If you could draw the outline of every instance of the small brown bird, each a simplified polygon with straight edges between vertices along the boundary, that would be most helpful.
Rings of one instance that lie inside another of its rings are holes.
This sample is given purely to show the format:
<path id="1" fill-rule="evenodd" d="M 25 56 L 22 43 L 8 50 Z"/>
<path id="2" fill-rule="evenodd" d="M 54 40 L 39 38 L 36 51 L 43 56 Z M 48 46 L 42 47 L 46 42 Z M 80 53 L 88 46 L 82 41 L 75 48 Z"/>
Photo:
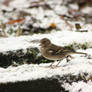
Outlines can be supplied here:
<path id="1" fill-rule="evenodd" d="M 50 60 L 55 60 L 59 61 L 57 65 L 55 66 L 58 66 L 61 61 L 62 60 L 67 57 L 72 57 L 69 55 L 74 54 L 85 54 L 86 56 L 86 53 L 78 52 L 77 52 L 73 49 L 72 49 L 65 47 L 58 46 L 54 44 L 52 44 L 50 40 L 46 38 L 44 38 L 40 40 L 40 47 L 41 45 L 40 49 L 41 53 L 43 56 L 44 57 Z M 52 68 L 53 63 L 50 65 Z"/>

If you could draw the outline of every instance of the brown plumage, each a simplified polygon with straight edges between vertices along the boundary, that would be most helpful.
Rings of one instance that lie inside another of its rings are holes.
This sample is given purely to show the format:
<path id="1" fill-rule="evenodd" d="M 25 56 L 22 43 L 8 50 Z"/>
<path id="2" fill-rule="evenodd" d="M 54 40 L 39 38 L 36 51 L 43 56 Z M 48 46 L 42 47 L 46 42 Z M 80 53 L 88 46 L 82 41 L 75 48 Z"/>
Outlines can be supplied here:
<path id="1" fill-rule="evenodd" d="M 40 40 L 40 47 L 41 45 L 40 50 L 43 56 L 44 57 L 50 60 L 58 60 L 59 61 L 57 65 L 55 66 L 59 66 L 58 65 L 61 61 L 62 60 L 68 56 L 70 56 L 72 54 L 85 54 L 86 56 L 86 53 L 78 52 L 77 52 L 73 49 L 72 49 L 65 47 L 58 46 L 54 44 L 52 44 L 50 40 L 46 38 L 44 38 Z M 51 65 L 52 67 L 53 62 Z"/>

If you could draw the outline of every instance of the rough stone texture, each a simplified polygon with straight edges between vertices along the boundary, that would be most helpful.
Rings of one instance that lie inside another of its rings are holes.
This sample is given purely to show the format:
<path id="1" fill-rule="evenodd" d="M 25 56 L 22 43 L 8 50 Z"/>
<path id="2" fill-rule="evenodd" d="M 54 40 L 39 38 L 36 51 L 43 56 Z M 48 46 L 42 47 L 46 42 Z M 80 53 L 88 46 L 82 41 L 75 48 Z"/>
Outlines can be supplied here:
<path id="1" fill-rule="evenodd" d="M 37 48 L 27 48 L 25 54 L 23 49 L 22 49 L 14 51 L 7 51 L 3 53 L 0 53 L 0 67 L 4 67 L 5 68 L 11 65 L 15 62 L 17 64 L 29 63 L 33 63 L 30 61 L 36 61 L 33 59 L 37 57 L 36 56 L 38 52 L 37 53 Z"/>
<path id="2" fill-rule="evenodd" d="M 38 64 L 42 62 L 43 63 L 47 62 L 47 63 L 52 61 L 46 59 L 40 55 L 41 56 L 38 56 L 39 52 L 38 48 L 33 48 L 29 47 L 31 48 L 26 48 L 26 50 L 21 49 L 14 51 L 16 50 L 12 51 L 8 51 L 4 52 L 5 53 L 0 52 L 0 67 L 2 67 L 6 68 L 11 65 L 17 66 L 18 65 L 24 64 L 25 63 L 30 64 L 31 63 Z"/>
<path id="3" fill-rule="evenodd" d="M 13 83 L 1 84 L 0 85 L 0 92 L 60 92 L 61 90 L 60 84 L 57 79 L 40 79 L 36 80 L 28 81 L 23 82 L 25 81 Z"/>
<path id="4" fill-rule="evenodd" d="M 73 82 L 77 82 L 81 80 L 84 80 L 82 81 L 86 82 L 85 77 L 88 75 L 84 73 L 83 75 L 79 74 L 80 75 L 73 75 L 71 74 L 60 76 L 59 75 L 53 76 L 49 78 L 43 78 L 35 80 L 24 81 L 8 83 L 5 84 L 5 83 L 0 84 L 0 92 L 67 92 L 69 91 L 65 91 L 64 87 L 62 86 L 64 82 L 65 84 L 66 82 L 70 84 Z"/>

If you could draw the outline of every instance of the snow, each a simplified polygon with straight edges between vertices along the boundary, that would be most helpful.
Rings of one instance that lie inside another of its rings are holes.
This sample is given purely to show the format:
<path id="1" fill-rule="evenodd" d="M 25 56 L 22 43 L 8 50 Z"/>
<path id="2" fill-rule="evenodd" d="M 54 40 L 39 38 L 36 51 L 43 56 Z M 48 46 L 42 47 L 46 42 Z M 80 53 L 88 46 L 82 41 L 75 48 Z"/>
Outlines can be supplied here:
<path id="1" fill-rule="evenodd" d="M 45 28 L 49 27 L 49 25 L 54 22 L 59 30 L 52 30 L 52 32 L 48 34 L 36 34 L 29 36 L 25 36 L 15 37 L 11 36 L 7 38 L 0 38 L 0 52 L 4 52 L 8 51 L 21 49 L 25 49 L 29 47 L 35 47 L 39 48 L 39 43 L 33 43 L 30 41 L 37 39 L 39 40 L 46 37 L 47 38 L 49 38 L 52 42 L 53 43 L 60 46 L 64 46 L 75 43 L 82 44 L 84 44 L 86 41 L 88 44 L 88 48 L 85 50 L 79 50 L 77 51 L 85 52 L 91 55 L 92 56 L 92 24 L 84 24 L 83 22 L 77 21 L 69 21 L 70 24 L 74 26 L 76 22 L 77 23 L 78 23 L 82 26 L 81 30 L 88 30 L 88 32 L 76 32 L 76 30 L 73 26 L 72 32 L 71 30 L 64 20 L 63 20 L 56 14 L 67 14 L 68 9 L 67 7 L 63 5 L 61 7 L 62 0 L 61 0 L 57 2 L 57 0 L 53 0 L 53 3 L 52 0 L 44 0 L 51 6 L 53 10 L 44 10 L 42 7 L 29 9 L 26 8 L 30 7 L 30 2 L 32 2 L 32 0 L 14 0 L 10 2 L 9 7 L 0 4 L 1 8 L 0 7 L 0 23 L 1 25 L 2 21 L 5 23 L 9 21 L 9 17 L 11 19 L 17 19 L 18 15 L 17 12 L 21 10 L 23 10 L 27 12 L 37 19 L 38 20 L 40 20 L 36 22 L 38 23 L 34 23 L 34 26 Z M 21 81 L 36 80 L 34 79 L 50 77 L 57 75 L 63 76 L 64 74 L 68 74 L 72 73 L 74 75 L 78 75 L 80 72 L 80 74 L 85 73 L 85 72 L 89 74 L 89 76 L 92 75 L 92 58 L 91 59 L 87 59 L 89 58 L 82 55 L 72 55 L 75 57 L 71 61 L 67 63 L 65 59 L 60 63 L 59 67 L 53 69 L 49 67 L 50 63 L 46 64 L 26 64 L 15 67 L 11 66 L 5 69 L 6 68 L 0 68 L 0 83 L 4 83 Z M 73 82 L 71 85 L 67 83 L 64 83 L 64 86 L 66 90 L 69 90 L 69 92 L 90 92 L 91 89 L 92 91 L 92 82 L 90 81 L 89 81 L 86 83 L 82 81 L 78 81 L 80 82 Z M 92 11 L 92 9 L 91 7 L 87 7 L 84 9 L 82 9 L 82 12 L 88 14 Z M 30 16 L 26 16 L 25 19 L 25 25 L 26 23 L 27 22 L 31 22 L 30 20 Z M 78 9 L 78 5 L 70 5 L 70 8 Z M 5 10 L 10 12 L 10 13 L 3 14 L 1 11 L 4 10 Z M 11 11 L 15 8 L 17 8 L 17 11 L 12 12 Z M 7 30 L 9 29 L 9 25 L 6 29 Z M 34 1 L 38 1 L 40 0 L 36 0 Z M 53 63 L 56 64 L 57 62 Z M 14 27 L 13 29 L 15 29 Z M 89 48 L 90 46 L 91 48 Z M 2 1 L 3 3 L 3 0 Z M 45 17 L 46 16 L 48 17 Z"/>
<path id="2" fill-rule="evenodd" d="M 15 8 L 19 8 L 20 9 L 26 7 L 28 7 L 29 6 L 28 1 L 29 0 L 22 0 L 16 1 L 18 0 L 13 0 L 10 4 L 11 7 Z"/>
<path id="3" fill-rule="evenodd" d="M 90 81 L 89 81 L 86 83 L 82 81 L 77 82 L 79 83 L 73 82 L 72 85 L 67 84 L 63 85 L 68 88 L 65 88 L 70 91 L 68 92 L 91 92 L 92 88 L 92 82 Z"/>
<path id="4" fill-rule="evenodd" d="M 92 7 L 86 7 L 82 10 L 81 10 L 83 13 L 88 14 L 90 13 L 90 15 L 92 11 Z"/>
<path id="5" fill-rule="evenodd" d="M 47 38 L 51 40 L 52 42 L 52 43 L 62 46 L 64 46 L 75 43 L 75 42 L 78 43 L 82 44 L 86 42 L 90 45 L 88 46 L 92 46 L 92 32 L 83 33 L 77 32 L 73 32 L 69 31 L 71 32 L 67 31 L 60 31 L 56 32 L 52 32 L 49 34 L 35 34 L 31 36 L 25 36 L 15 37 L 1 38 L 0 41 L 0 45 L 1 43 L 0 48 L 0 52 L 12 50 L 23 49 L 25 49 L 30 46 L 33 47 L 38 47 L 39 49 L 39 43 L 35 44 L 30 41 L 37 39 L 39 40 L 46 37 Z"/>
<path id="6" fill-rule="evenodd" d="M 87 73 L 92 74 L 91 69 L 92 71 L 92 65 L 88 63 L 83 60 L 84 62 L 85 63 L 76 63 L 78 64 L 74 63 L 74 64 L 72 63 L 76 61 L 74 60 L 72 60 L 72 62 L 64 64 L 65 62 L 65 60 L 63 60 L 60 65 L 59 67 L 53 69 L 49 67 L 48 68 L 49 64 L 43 64 L 37 65 L 31 64 L 29 65 L 25 64 L 17 67 L 13 67 L 11 66 L 6 69 L 2 68 L 0 68 L 0 83 L 15 82 L 19 81 L 23 81 L 34 80 L 40 78 L 48 78 L 52 76 L 58 75 L 63 76 L 65 74 L 73 73 L 71 74 L 76 75 L 80 73 L 89 72 Z M 79 59 L 77 57 L 77 62 L 78 62 Z"/>
<path id="7" fill-rule="evenodd" d="M 81 74 L 86 72 L 87 73 L 90 75 L 92 74 L 92 59 L 88 59 L 88 58 L 82 55 L 73 55 L 74 59 L 67 63 L 65 59 L 60 63 L 59 67 L 52 69 L 49 67 L 50 63 L 46 64 L 39 64 L 41 65 L 33 64 L 28 65 L 26 64 L 17 67 L 13 67 L 11 66 L 5 69 L 4 68 L 0 68 L 0 83 L 16 82 L 19 81 L 27 81 L 32 79 L 34 80 L 40 78 L 51 77 L 57 75 L 63 76 L 64 74 L 68 74 L 72 73 L 74 75 L 78 75 L 79 73 Z M 85 43 L 86 40 L 91 46 L 92 37 L 91 36 L 91 32 L 83 33 L 82 34 L 78 32 L 68 32 L 60 31 L 62 32 L 57 31 L 59 32 L 53 32 L 49 34 L 41 34 L 29 36 L 12 37 L 5 38 L 1 38 L 0 41 L 1 46 L 0 47 L 0 52 L 9 51 L 9 50 L 26 49 L 28 47 L 38 47 L 39 49 L 39 43 L 37 44 L 30 42 L 33 40 L 37 39 L 39 40 L 45 37 L 49 38 L 52 42 L 53 43 L 61 46 L 64 45 L 68 45 L 73 42 L 82 43 L 80 44 Z M 86 49 L 88 50 L 79 50 L 77 51 L 85 52 L 91 55 L 92 55 L 92 49 L 90 48 Z M 71 89 L 70 90 L 69 88 L 70 92 L 72 92 Z M 55 64 L 58 62 L 53 63 Z M 72 91 L 75 92 L 77 91 Z M 85 85 L 87 85 L 86 83 Z"/>

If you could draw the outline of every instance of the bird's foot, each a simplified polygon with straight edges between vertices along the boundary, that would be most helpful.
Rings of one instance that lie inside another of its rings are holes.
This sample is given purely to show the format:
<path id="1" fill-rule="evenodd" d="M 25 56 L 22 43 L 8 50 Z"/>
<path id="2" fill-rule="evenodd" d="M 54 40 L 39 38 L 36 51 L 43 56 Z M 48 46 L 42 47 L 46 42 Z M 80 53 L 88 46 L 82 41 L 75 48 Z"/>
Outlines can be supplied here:
<path id="1" fill-rule="evenodd" d="M 54 66 L 42 66 L 40 67 L 49 68 L 54 69 L 56 67 Z"/>
<path id="2" fill-rule="evenodd" d="M 51 66 L 52 69 L 57 68 L 62 66 L 56 66 L 58 65 L 54 66 Z"/>
<path id="3" fill-rule="evenodd" d="M 51 65 L 47 67 L 49 67 L 53 69 L 55 68 L 55 66 L 51 64 Z"/>
<path id="4" fill-rule="evenodd" d="M 51 66 L 47 66 L 53 69 L 59 67 L 58 65 L 49 65 Z"/>

